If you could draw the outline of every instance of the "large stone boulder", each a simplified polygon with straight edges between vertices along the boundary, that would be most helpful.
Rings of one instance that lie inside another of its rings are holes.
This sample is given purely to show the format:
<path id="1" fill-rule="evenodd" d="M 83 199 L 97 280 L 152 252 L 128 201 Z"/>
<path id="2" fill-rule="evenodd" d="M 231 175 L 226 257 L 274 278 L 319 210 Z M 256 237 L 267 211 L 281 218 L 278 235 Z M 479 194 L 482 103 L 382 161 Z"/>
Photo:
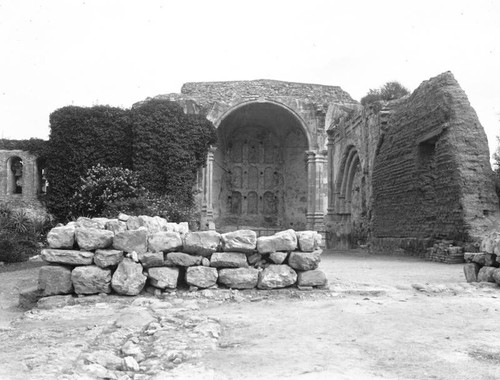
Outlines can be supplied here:
<path id="1" fill-rule="evenodd" d="M 297 236 L 294 230 L 290 229 L 289 230 L 281 231 L 271 236 L 262 236 L 257 239 L 257 249 L 259 253 L 263 254 L 275 252 L 280 251 L 294 251 L 297 247 Z"/>
<path id="2" fill-rule="evenodd" d="M 478 283 L 479 282 L 495 282 L 493 275 L 496 269 L 497 268 L 491 267 L 483 267 L 479 270 L 477 278 Z"/>
<path id="3" fill-rule="evenodd" d="M 256 248 L 257 236 L 255 232 L 251 230 L 236 230 L 236 231 L 225 233 L 221 235 L 222 245 L 223 250 L 229 252 L 238 252 L 249 253 L 254 252 Z"/>
<path id="4" fill-rule="evenodd" d="M 141 227 L 145 227 L 145 223 L 143 219 L 142 219 L 137 216 L 129 216 L 127 220 L 126 219 L 127 230 L 136 230 L 140 228 Z"/>
<path id="5" fill-rule="evenodd" d="M 159 220 L 159 219 L 154 217 L 143 215 L 137 217 L 142 221 L 143 225 L 147 228 L 149 234 L 153 234 L 158 232 L 162 230 L 162 224 Z"/>
<path id="6" fill-rule="evenodd" d="M 224 269 L 220 269 L 218 273 L 218 282 L 230 288 L 239 289 L 248 289 L 255 288 L 257 285 L 259 277 L 259 270 L 252 268 L 228 268 Z"/>
<path id="7" fill-rule="evenodd" d="M 187 222 L 175 223 L 167 222 L 166 227 L 164 230 L 170 232 L 177 232 L 182 236 L 183 236 L 188 233 L 189 233 L 189 226 Z"/>
<path id="8" fill-rule="evenodd" d="M 76 294 L 86 294 L 111 293 L 111 270 L 92 265 L 90 266 L 86 266 L 76 267 L 71 274 L 71 279 Z"/>
<path id="9" fill-rule="evenodd" d="M 165 260 L 165 265 L 173 267 L 174 266 L 188 267 L 193 266 L 201 265 L 202 257 L 203 256 L 199 256 L 188 254 L 181 252 L 171 252 L 166 255 Z"/>
<path id="10" fill-rule="evenodd" d="M 209 256 L 213 253 L 217 251 L 220 245 L 221 235 L 214 231 L 202 231 L 198 232 L 192 232 L 188 233 L 184 236 L 183 249 L 184 252 L 187 253 L 204 256 Z"/>
<path id="11" fill-rule="evenodd" d="M 473 253 L 467 252 L 465 253 L 464 254 L 464 260 L 468 263 L 476 263 L 480 265 L 481 266 L 493 266 L 497 267 L 498 265 L 497 260 L 496 262 L 497 255 L 492 253 Z"/>
<path id="12" fill-rule="evenodd" d="M 41 252 L 41 258 L 45 261 L 50 263 L 54 263 L 72 265 L 76 266 L 79 265 L 91 265 L 93 261 L 94 253 L 86 251 L 69 250 L 47 249 L 43 249 Z"/>
<path id="13" fill-rule="evenodd" d="M 298 242 L 298 247 L 300 251 L 307 252 L 311 252 L 319 248 L 319 244 L 321 240 L 321 236 L 315 231 L 296 231 L 296 234 Z"/>
<path id="14" fill-rule="evenodd" d="M 327 286 L 327 280 L 326 276 L 324 272 L 320 270 L 308 270 L 310 271 L 298 272 L 297 286 Z"/>
<path id="15" fill-rule="evenodd" d="M 62 227 L 56 227 L 51 229 L 47 235 L 47 241 L 50 248 L 57 249 L 69 249 L 73 248 L 74 243 L 75 239 L 75 227 L 60 226 Z"/>
<path id="16" fill-rule="evenodd" d="M 321 257 L 322 250 L 317 250 L 312 252 L 300 252 L 302 251 L 291 252 L 288 258 L 288 265 L 296 270 L 305 271 L 317 269 L 321 260 L 320 255 Z"/>
<path id="17" fill-rule="evenodd" d="M 118 265 L 122 261 L 124 256 L 123 251 L 119 250 L 108 249 L 104 250 L 96 250 L 94 256 L 94 263 L 98 266 L 102 268 L 110 267 Z"/>
<path id="18" fill-rule="evenodd" d="M 476 263 L 466 263 L 464 266 L 464 273 L 466 280 L 468 283 L 473 282 L 477 282 L 478 280 L 478 274 L 480 267 L 480 265 Z"/>
<path id="19" fill-rule="evenodd" d="M 79 217 L 74 225 L 78 228 L 93 228 L 100 229 L 105 227 L 102 227 L 102 222 L 98 220 L 94 220 L 90 218 L 84 217 Z"/>
<path id="20" fill-rule="evenodd" d="M 211 266 L 217 268 L 231 268 L 248 267 L 247 257 L 245 253 L 235 252 L 216 252 L 212 254 L 210 261 L 211 261 Z"/>
<path id="21" fill-rule="evenodd" d="M 148 251 L 155 252 L 165 252 L 176 251 L 182 249 L 183 245 L 182 239 L 179 233 L 175 232 L 160 231 L 150 234 L 148 237 Z"/>
<path id="22" fill-rule="evenodd" d="M 493 279 L 496 283 L 500 285 L 500 268 L 496 268 L 493 272 L 492 275 Z"/>
<path id="23" fill-rule="evenodd" d="M 282 288 L 296 284 L 297 278 L 297 274 L 290 266 L 286 265 L 270 265 L 260 273 L 258 284 L 257 287 L 260 289 L 269 289 Z"/>
<path id="24" fill-rule="evenodd" d="M 163 252 L 145 252 L 147 253 L 142 253 L 138 254 L 138 259 L 142 264 L 144 268 L 160 267 L 165 265 L 164 260 L 164 256 Z"/>
<path id="25" fill-rule="evenodd" d="M 161 289 L 167 289 L 165 288 L 173 289 L 177 287 L 178 280 L 179 274 L 179 268 L 171 267 L 156 267 L 148 269 L 148 276 L 150 284 L 154 287 Z"/>
<path id="26" fill-rule="evenodd" d="M 116 234 L 113 240 L 113 248 L 117 250 L 121 250 L 125 252 L 130 252 L 145 253 L 147 250 L 147 230 L 144 228 L 140 228 L 140 229 L 124 231 Z"/>
<path id="27" fill-rule="evenodd" d="M 75 235 L 76 241 L 80 249 L 84 250 L 91 251 L 98 249 L 104 249 L 109 247 L 113 244 L 114 233 L 111 231 L 103 229 L 89 228 L 77 228 L 75 231 Z"/>
<path id="28" fill-rule="evenodd" d="M 147 277 L 143 273 L 143 268 L 141 264 L 135 262 L 129 258 L 124 258 L 118 266 L 112 277 L 111 286 L 119 295 L 129 295 L 133 296 L 139 294 L 145 285 Z"/>
<path id="29" fill-rule="evenodd" d="M 201 288 L 207 288 L 216 285 L 217 280 L 218 276 L 218 272 L 216 268 L 211 267 L 199 266 L 194 266 L 186 268 L 186 282 L 187 284 Z"/>
<path id="30" fill-rule="evenodd" d="M 43 296 L 49 296 L 63 294 L 70 294 L 73 290 L 73 286 L 71 280 L 71 269 L 66 267 L 55 265 L 48 265 L 40 268 L 39 272 L 38 285 L 38 289 L 41 290 Z"/>
<path id="31" fill-rule="evenodd" d="M 106 224 L 105 229 L 111 231 L 115 234 L 122 232 L 127 230 L 127 226 L 126 223 L 117 219 L 110 219 Z"/>

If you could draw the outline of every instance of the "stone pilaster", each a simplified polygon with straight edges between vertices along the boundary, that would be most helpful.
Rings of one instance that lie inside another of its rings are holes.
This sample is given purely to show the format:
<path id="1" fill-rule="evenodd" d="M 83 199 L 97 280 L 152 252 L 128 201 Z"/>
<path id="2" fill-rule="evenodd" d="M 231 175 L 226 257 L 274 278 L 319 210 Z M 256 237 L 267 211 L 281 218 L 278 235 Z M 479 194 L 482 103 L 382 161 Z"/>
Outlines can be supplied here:
<path id="1" fill-rule="evenodd" d="M 210 147 L 207 156 L 206 166 L 203 169 L 203 181 L 203 195 L 201 213 L 201 230 L 214 230 L 215 228 L 213 217 L 213 172 L 214 156 L 216 148 L 214 147 Z"/>
<path id="2" fill-rule="evenodd" d="M 310 230 L 314 229 L 314 220 L 315 200 L 316 192 L 315 185 L 316 183 L 315 178 L 316 174 L 315 163 L 315 152 L 311 151 L 306 151 L 307 161 L 307 176 L 308 180 L 307 182 L 308 190 L 306 219 L 307 223 L 306 228 Z"/>

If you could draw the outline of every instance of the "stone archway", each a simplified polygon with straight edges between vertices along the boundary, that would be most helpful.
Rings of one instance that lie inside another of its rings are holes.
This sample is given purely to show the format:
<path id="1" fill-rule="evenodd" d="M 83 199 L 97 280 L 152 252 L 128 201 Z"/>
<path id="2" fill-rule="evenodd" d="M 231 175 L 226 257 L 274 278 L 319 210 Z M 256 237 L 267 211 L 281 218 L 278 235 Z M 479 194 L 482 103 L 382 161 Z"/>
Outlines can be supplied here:
<path id="1" fill-rule="evenodd" d="M 275 102 L 267 101 L 252 101 L 234 107 L 224 114 L 215 124 L 218 131 L 219 142 L 216 150 L 212 153 L 213 167 L 212 187 L 213 219 L 218 230 L 247 227 L 275 230 L 290 228 L 298 230 L 306 228 L 308 221 L 308 172 L 305 152 L 309 149 L 310 139 L 306 127 L 300 117 L 287 107 Z"/>

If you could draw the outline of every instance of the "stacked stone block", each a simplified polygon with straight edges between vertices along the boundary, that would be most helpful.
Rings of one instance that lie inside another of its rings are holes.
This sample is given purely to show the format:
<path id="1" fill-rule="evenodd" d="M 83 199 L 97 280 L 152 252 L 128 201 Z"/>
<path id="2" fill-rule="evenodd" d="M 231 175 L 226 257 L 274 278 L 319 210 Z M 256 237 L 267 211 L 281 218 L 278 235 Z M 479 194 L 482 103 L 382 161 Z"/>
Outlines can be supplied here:
<path id="1" fill-rule="evenodd" d="M 482 240 L 480 250 L 482 251 L 478 253 L 465 253 L 464 256 L 466 263 L 464 267 L 464 273 L 467 282 L 490 282 L 500 284 L 500 233 L 494 232 Z"/>
<path id="2" fill-rule="evenodd" d="M 432 247 L 427 250 L 427 256 L 431 261 L 442 262 L 449 264 L 458 264 L 464 262 L 464 251 L 463 247 L 457 246 L 453 246 L 453 241 L 447 240 L 442 240 L 434 243 Z"/>
<path id="3" fill-rule="evenodd" d="M 137 295 L 147 286 L 155 287 L 155 293 L 175 289 L 182 283 L 193 290 L 221 286 L 236 289 L 273 289 L 294 286 L 301 288 L 324 287 L 327 283 L 325 274 L 318 269 L 321 254 L 320 235 L 313 231 L 300 231 L 288 230 L 279 232 L 272 236 L 258 237 L 253 230 L 239 230 L 223 234 L 212 231 L 190 232 L 187 223 L 167 223 L 163 218 L 146 216 L 132 217 L 121 214 L 118 219 L 93 218 L 80 218 L 75 222 L 53 228 L 48 235 L 49 248 L 43 250 L 40 257 L 49 264 L 40 269 L 38 290 L 44 296 L 74 293 L 84 295 L 116 292 L 121 295 Z"/>

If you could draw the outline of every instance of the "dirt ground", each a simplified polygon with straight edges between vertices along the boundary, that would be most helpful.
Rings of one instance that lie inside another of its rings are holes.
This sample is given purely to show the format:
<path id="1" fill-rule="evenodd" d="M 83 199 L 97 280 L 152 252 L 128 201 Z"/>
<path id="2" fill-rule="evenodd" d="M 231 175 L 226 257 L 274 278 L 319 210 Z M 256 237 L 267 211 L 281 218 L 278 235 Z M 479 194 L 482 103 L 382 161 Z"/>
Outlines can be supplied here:
<path id="1" fill-rule="evenodd" d="M 177 293 L 158 299 L 148 296 L 133 299 L 124 297 L 84 297 L 75 305 L 46 310 L 37 309 L 24 313 L 15 307 L 19 290 L 35 284 L 38 268 L 0 273 L 0 379 L 90 379 L 99 378 L 122 379 L 370 379 L 500 379 L 500 336 L 498 327 L 500 304 L 500 288 L 492 284 L 468 284 L 464 281 L 462 265 L 449 265 L 422 261 L 418 259 L 368 255 L 362 252 L 325 252 L 320 267 L 329 279 L 330 291 L 251 291 L 207 290 L 195 293 Z M 133 356 L 140 365 L 135 369 L 111 364 L 127 355 Z"/>

